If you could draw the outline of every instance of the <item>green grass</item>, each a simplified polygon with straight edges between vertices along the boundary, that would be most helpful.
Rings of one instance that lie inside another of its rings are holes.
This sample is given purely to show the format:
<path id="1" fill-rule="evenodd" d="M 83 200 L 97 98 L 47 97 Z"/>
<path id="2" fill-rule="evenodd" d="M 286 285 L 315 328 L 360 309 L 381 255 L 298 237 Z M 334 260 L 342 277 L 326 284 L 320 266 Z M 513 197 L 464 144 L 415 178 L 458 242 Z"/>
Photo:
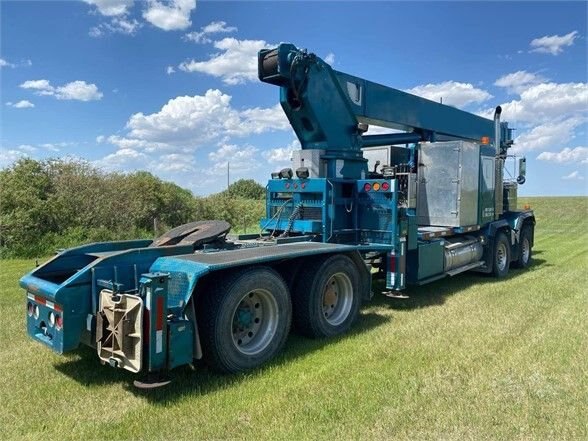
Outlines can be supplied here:
<path id="1" fill-rule="evenodd" d="M 100 365 L 93 351 L 85 348 L 67 356 L 57 356 L 25 336 L 24 295 L 16 280 L 34 264 L 29 260 L 0 261 L 0 362 L 0 426 L 3 439 L 271 439 L 552 439 L 588 439 L 588 302 L 587 298 L 588 198 L 527 198 L 537 213 L 535 264 L 527 271 L 513 270 L 505 281 L 478 275 L 463 275 L 409 291 L 410 299 L 401 301 L 378 296 L 363 308 L 361 318 L 352 333 L 337 339 L 317 341 L 291 336 L 284 354 L 267 367 L 245 375 L 219 376 L 203 368 L 176 370 L 172 386 L 147 394 L 131 388 L 132 374 Z"/>

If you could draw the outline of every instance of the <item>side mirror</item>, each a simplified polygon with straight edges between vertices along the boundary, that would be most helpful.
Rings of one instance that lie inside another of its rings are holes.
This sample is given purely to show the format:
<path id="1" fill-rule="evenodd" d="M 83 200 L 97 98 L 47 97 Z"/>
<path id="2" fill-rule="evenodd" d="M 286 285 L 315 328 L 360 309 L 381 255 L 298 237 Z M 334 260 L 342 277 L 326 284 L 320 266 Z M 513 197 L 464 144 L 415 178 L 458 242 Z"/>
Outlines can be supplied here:
<path id="1" fill-rule="evenodd" d="M 526 159 L 527 158 L 523 157 L 519 159 L 518 170 L 519 168 L 519 174 L 517 178 L 517 183 L 521 184 L 521 185 L 525 183 L 526 179 Z"/>

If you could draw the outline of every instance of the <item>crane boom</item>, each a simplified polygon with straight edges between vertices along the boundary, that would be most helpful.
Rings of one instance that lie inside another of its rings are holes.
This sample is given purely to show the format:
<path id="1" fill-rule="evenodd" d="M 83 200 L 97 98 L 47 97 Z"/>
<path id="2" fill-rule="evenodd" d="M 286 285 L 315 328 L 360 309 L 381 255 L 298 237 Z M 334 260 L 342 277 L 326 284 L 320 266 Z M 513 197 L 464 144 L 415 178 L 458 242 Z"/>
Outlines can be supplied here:
<path id="1" fill-rule="evenodd" d="M 495 132 L 494 121 L 471 113 L 335 70 L 320 58 L 291 44 L 284 43 L 273 49 L 259 51 L 259 77 L 262 81 L 280 86 L 281 104 L 295 131 L 300 140 L 302 149 L 325 149 L 347 158 L 354 157 L 361 148 L 376 145 L 457 139 L 478 141 L 487 136 L 494 144 Z M 364 124 L 369 124 L 402 130 L 406 133 L 386 135 L 364 135 Z M 511 139 L 507 124 L 502 123 L 501 130 L 502 144 Z"/>

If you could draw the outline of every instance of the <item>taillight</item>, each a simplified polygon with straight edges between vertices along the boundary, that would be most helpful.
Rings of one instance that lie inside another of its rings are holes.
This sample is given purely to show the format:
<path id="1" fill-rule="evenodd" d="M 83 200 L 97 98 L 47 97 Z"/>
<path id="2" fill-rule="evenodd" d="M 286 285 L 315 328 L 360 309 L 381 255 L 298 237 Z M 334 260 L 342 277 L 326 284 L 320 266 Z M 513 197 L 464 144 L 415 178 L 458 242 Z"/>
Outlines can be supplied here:
<path id="1" fill-rule="evenodd" d="M 383 182 L 381 188 L 383 189 L 381 190 L 388 191 L 390 188 L 390 186 L 388 182 Z"/>
<path id="2" fill-rule="evenodd" d="M 370 183 L 365 183 L 364 186 L 364 191 L 368 192 L 368 191 L 372 190 L 370 189 L 372 188 Z"/>
<path id="3" fill-rule="evenodd" d="M 31 316 L 34 314 L 34 307 L 32 303 L 30 302 L 28 302 L 27 307 L 28 315 Z"/>
<path id="4" fill-rule="evenodd" d="M 55 325 L 57 330 L 59 330 L 63 328 L 63 318 L 59 315 L 56 316 Z"/>
<path id="5" fill-rule="evenodd" d="M 380 189 L 380 183 L 376 182 L 375 182 L 372 187 L 374 191 L 379 191 Z"/>

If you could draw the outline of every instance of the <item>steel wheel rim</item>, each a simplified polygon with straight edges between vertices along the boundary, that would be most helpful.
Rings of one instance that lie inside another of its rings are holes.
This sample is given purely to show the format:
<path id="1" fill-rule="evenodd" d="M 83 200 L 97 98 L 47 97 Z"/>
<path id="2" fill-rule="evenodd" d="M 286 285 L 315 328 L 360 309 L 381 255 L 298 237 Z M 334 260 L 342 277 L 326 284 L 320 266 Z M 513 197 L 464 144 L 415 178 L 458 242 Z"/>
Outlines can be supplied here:
<path id="1" fill-rule="evenodd" d="M 325 319 L 330 325 L 335 326 L 339 325 L 345 321 L 351 311 L 353 300 L 353 286 L 349 277 L 343 273 L 336 273 L 329 278 L 323 290 L 322 307 L 322 312 Z"/>
<path id="2" fill-rule="evenodd" d="M 263 351 L 270 343 L 276 334 L 279 315 L 277 301 L 270 291 L 262 289 L 257 289 L 249 292 L 243 296 L 233 312 L 231 326 L 232 338 L 234 345 L 238 351 L 246 355 L 256 355 Z"/>
<path id="3" fill-rule="evenodd" d="M 501 242 L 501 243 L 498 244 L 496 252 L 497 256 L 497 266 L 500 271 L 502 271 L 506 268 L 507 262 L 507 250 L 505 244 Z"/>
<path id="4" fill-rule="evenodd" d="M 521 244 L 521 250 L 523 262 L 526 263 L 529 261 L 530 255 L 530 251 L 529 240 L 526 238 L 524 238 Z"/>

